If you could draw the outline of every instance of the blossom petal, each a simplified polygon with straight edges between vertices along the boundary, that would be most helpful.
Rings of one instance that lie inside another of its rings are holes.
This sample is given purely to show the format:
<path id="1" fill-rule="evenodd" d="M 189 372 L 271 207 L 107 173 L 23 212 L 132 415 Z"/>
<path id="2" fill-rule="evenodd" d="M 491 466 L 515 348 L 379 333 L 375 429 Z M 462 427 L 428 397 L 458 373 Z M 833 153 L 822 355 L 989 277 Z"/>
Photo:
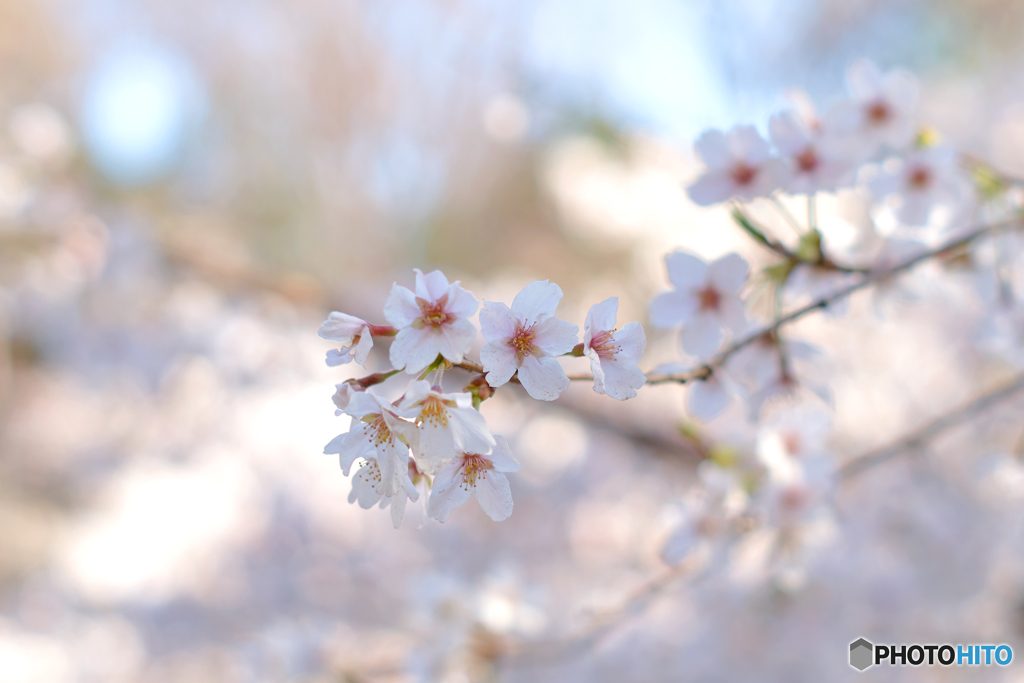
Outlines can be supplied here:
<path id="1" fill-rule="evenodd" d="M 391 509 L 390 514 L 395 529 L 398 529 L 404 516 L 404 512 L 406 507 L 407 496 L 403 487 L 391 498 Z"/>
<path id="2" fill-rule="evenodd" d="M 418 380 L 409 384 L 406 390 L 403 398 L 399 405 L 402 410 L 410 410 L 416 407 L 424 401 L 432 392 L 431 383 L 425 380 Z"/>
<path id="3" fill-rule="evenodd" d="M 697 311 L 698 307 L 697 299 L 688 292 L 672 291 L 660 295 L 653 300 L 650 306 L 650 314 L 651 324 L 658 328 L 664 329 L 673 328 L 689 322 Z"/>
<path id="4" fill-rule="evenodd" d="M 439 335 L 436 343 L 439 351 L 446 359 L 454 363 L 458 363 L 462 361 L 466 353 L 470 351 L 476 338 L 477 331 L 474 325 L 468 320 L 464 318 L 459 318 L 452 322 L 442 325 L 439 331 Z"/>
<path id="5" fill-rule="evenodd" d="M 511 309 L 505 303 L 484 301 L 479 317 L 482 334 L 488 342 L 508 339 L 514 335 L 518 322 Z"/>
<path id="6" fill-rule="evenodd" d="M 687 187 L 687 194 L 691 201 L 699 206 L 712 206 L 723 202 L 731 198 L 735 195 L 737 187 L 728 171 L 722 170 L 715 170 L 707 172 Z"/>
<path id="7" fill-rule="evenodd" d="M 736 293 L 745 285 L 749 272 L 749 265 L 743 257 L 736 253 L 730 253 L 713 262 L 708 266 L 707 277 L 710 283 L 714 284 L 716 289 L 722 292 Z"/>
<path id="8" fill-rule="evenodd" d="M 393 366 L 397 369 L 404 369 L 409 374 L 416 374 L 422 371 L 434 361 L 438 354 L 438 345 L 431 328 L 418 329 L 407 327 L 400 330 L 396 336 L 390 348 L 390 359 Z"/>
<path id="9" fill-rule="evenodd" d="M 360 319 L 350 315 L 338 312 L 331 312 L 328 317 L 321 325 L 318 335 L 324 339 L 341 342 L 346 345 L 350 345 L 353 339 L 367 323 Z"/>
<path id="10" fill-rule="evenodd" d="M 415 454 L 418 468 L 427 475 L 433 476 L 439 471 L 441 467 L 456 455 L 454 435 L 446 420 L 442 423 L 438 420 L 432 420 L 424 421 L 420 426 L 419 444 Z"/>
<path id="11" fill-rule="evenodd" d="M 525 327 L 529 327 L 554 315 L 559 302 L 564 294 L 557 284 L 544 280 L 534 282 L 528 285 L 516 295 L 511 307 L 512 313 Z"/>
<path id="12" fill-rule="evenodd" d="M 724 132 L 717 130 L 708 130 L 701 134 L 694 144 L 695 151 L 708 168 L 712 170 L 718 170 L 727 169 L 733 161 L 728 142 Z"/>
<path id="13" fill-rule="evenodd" d="M 594 332 L 610 331 L 614 329 L 616 323 L 618 303 L 618 297 L 611 297 L 601 302 L 593 305 L 589 310 L 585 320 L 585 334 L 589 344 L 589 340 Z"/>
<path id="14" fill-rule="evenodd" d="M 352 358 L 359 366 L 365 366 L 368 355 L 373 346 L 373 338 L 371 333 L 369 327 L 364 327 L 361 332 L 359 337 L 359 341 L 355 346 L 352 352 Z"/>
<path id="15" fill-rule="evenodd" d="M 616 360 L 627 360 L 637 363 L 643 356 L 646 346 L 646 336 L 642 325 L 637 322 L 631 322 L 622 327 L 622 329 L 614 333 L 613 340 L 617 348 L 616 355 Z"/>
<path id="16" fill-rule="evenodd" d="M 418 269 L 414 269 L 415 275 L 415 292 L 417 296 L 430 302 L 435 302 L 443 296 L 448 291 L 449 285 L 448 280 L 440 270 L 435 270 L 425 275 Z"/>
<path id="17" fill-rule="evenodd" d="M 601 365 L 603 372 L 603 390 L 597 393 L 603 393 L 617 400 L 627 400 L 633 398 L 637 395 L 636 391 L 646 383 L 646 376 L 637 366 L 635 362 L 615 359 L 617 360 L 602 360 Z M 598 388 L 595 380 L 595 392 Z"/>
<path id="18" fill-rule="evenodd" d="M 422 313 L 417 303 L 415 294 L 407 288 L 394 283 L 384 307 L 384 315 L 389 324 L 400 329 L 411 325 L 417 318 L 421 317 Z"/>
<path id="19" fill-rule="evenodd" d="M 448 291 L 448 303 L 445 310 L 450 314 L 462 318 L 469 318 L 475 313 L 479 305 L 477 300 L 472 293 L 464 289 L 460 286 L 459 282 L 455 282 L 450 287 Z"/>
<path id="20" fill-rule="evenodd" d="M 520 471 L 521 467 L 520 463 L 515 459 L 513 455 L 506 439 L 500 435 L 494 435 L 495 445 L 487 457 L 493 465 L 495 471 L 508 473 Z"/>
<path id="21" fill-rule="evenodd" d="M 728 407 L 731 398 L 718 379 L 713 376 L 702 382 L 694 382 L 687 395 L 687 409 L 692 417 L 706 421 L 713 419 Z"/>
<path id="22" fill-rule="evenodd" d="M 347 364 L 353 360 L 353 357 L 348 348 L 338 350 L 328 350 L 326 354 L 326 365 L 329 367 L 335 367 Z"/>
<path id="23" fill-rule="evenodd" d="M 687 354 L 702 359 L 708 358 L 719 349 L 723 340 L 723 332 L 717 320 L 706 315 L 702 315 L 683 328 L 681 339 L 682 347 Z"/>
<path id="24" fill-rule="evenodd" d="M 470 407 L 468 408 L 449 408 L 449 424 L 450 430 L 454 437 L 454 443 L 462 452 L 473 453 L 486 453 L 492 450 L 495 444 L 495 440 L 488 428 L 484 416 L 478 411 Z"/>
<path id="25" fill-rule="evenodd" d="M 461 474 L 461 462 L 457 468 L 450 463 L 435 480 L 427 506 L 427 515 L 443 523 L 448 519 L 452 511 L 467 501 L 471 495 L 468 486 L 463 486 Z"/>
<path id="26" fill-rule="evenodd" d="M 577 334 L 579 329 L 577 325 L 553 317 L 542 321 L 534 327 L 534 344 L 547 354 L 553 356 L 561 355 L 570 351 L 578 342 Z"/>
<path id="27" fill-rule="evenodd" d="M 871 61 L 867 59 L 861 59 L 856 61 L 850 66 L 846 76 L 848 91 L 854 98 L 864 101 L 871 100 L 879 96 L 882 90 L 882 76 L 877 66 Z"/>
<path id="28" fill-rule="evenodd" d="M 742 160 L 753 166 L 759 165 L 770 157 L 770 147 L 754 126 L 750 125 L 741 125 L 733 128 L 727 136 L 730 148 L 734 157 Z"/>
<path id="29" fill-rule="evenodd" d="M 669 279 L 675 289 L 685 291 L 700 287 L 706 282 L 708 265 L 703 259 L 692 253 L 680 250 L 665 255 L 665 264 Z"/>
<path id="30" fill-rule="evenodd" d="M 381 494 L 377 491 L 380 475 L 376 461 L 371 460 L 360 468 L 352 479 L 352 487 L 348 499 L 349 503 L 357 502 L 362 509 L 369 509 L 381 500 Z"/>
<path id="31" fill-rule="evenodd" d="M 511 490 L 507 477 L 503 474 L 494 470 L 484 472 L 480 472 L 473 490 L 482 510 L 494 521 L 502 521 L 511 515 L 513 508 L 513 502 Z"/>
<path id="32" fill-rule="evenodd" d="M 491 387 L 497 388 L 508 382 L 517 369 L 516 356 L 515 351 L 504 342 L 490 342 L 480 351 L 480 357 L 483 368 L 486 373 L 486 380 Z"/>
<path id="33" fill-rule="evenodd" d="M 791 157 L 799 154 L 805 150 L 810 142 L 810 138 L 798 115 L 789 110 L 775 113 L 771 118 L 769 124 L 769 130 L 772 141 L 776 148 L 783 154 Z"/>
<path id="34" fill-rule="evenodd" d="M 355 428 L 334 438 L 324 448 L 324 454 L 338 454 L 340 465 L 344 475 L 348 476 L 351 465 L 355 460 L 372 455 L 374 448 L 364 435 L 357 424 Z"/>
<path id="35" fill-rule="evenodd" d="M 556 400 L 561 392 L 569 387 L 570 381 L 556 359 L 551 357 L 538 358 L 534 356 L 527 356 L 523 361 L 519 369 L 519 380 L 531 397 L 538 400 Z"/>

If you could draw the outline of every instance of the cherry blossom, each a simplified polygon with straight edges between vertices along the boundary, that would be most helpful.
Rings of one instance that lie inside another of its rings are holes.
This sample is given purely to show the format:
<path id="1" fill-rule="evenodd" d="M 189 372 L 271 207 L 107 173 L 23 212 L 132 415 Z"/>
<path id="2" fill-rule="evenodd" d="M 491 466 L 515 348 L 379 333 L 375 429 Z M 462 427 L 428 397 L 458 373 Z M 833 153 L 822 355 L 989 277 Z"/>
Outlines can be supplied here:
<path id="1" fill-rule="evenodd" d="M 324 339 L 341 342 L 343 349 L 327 351 L 326 365 L 333 367 L 346 364 L 354 360 L 358 365 L 363 366 L 373 345 L 370 323 L 350 315 L 338 312 L 331 312 L 327 320 L 322 323 L 319 332 L 319 336 Z"/>
<path id="2" fill-rule="evenodd" d="M 443 393 L 426 381 L 417 381 L 410 385 L 400 406 L 404 413 L 413 416 L 419 426 L 418 446 L 414 450 L 417 465 L 423 473 L 432 476 L 456 454 L 456 449 L 466 452 L 489 452 L 495 445 L 494 437 L 490 433 L 483 415 L 472 407 L 472 396 L 468 393 Z"/>
<path id="3" fill-rule="evenodd" d="M 382 509 L 390 506 L 390 513 L 395 529 L 398 529 L 403 518 L 406 506 L 408 500 L 418 501 L 419 495 L 412 478 L 411 473 L 407 473 L 404 480 L 394 494 L 388 495 L 382 494 L 382 474 L 375 457 L 370 456 L 366 458 L 353 477 L 351 490 L 348 499 L 349 503 L 357 502 L 364 509 L 369 509 L 379 502 Z M 408 470 L 415 470 L 415 466 L 410 460 Z"/>
<path id="4" fill-rule="evenodd" d="M 516 296 L 510 309 L 506 304 L 485 301 L 480 314 L 481 331 L 488 343 L 479 354 L 490 387 L 499 387 L 507 383 L 517 371 L 519 380 L 531 397 L 540 400 L 555 400 L 571 383 L 555 357 L 568 353 L 577 343 L 578 326 L 554 317 L 557 306 L 563 295 L 559 286 L 546 280 L 531 283 Z"/>
<path id="5" fill-rule="evenodd" d="M 475 495 L 483 511 L 494 521 L 501 521 L 512 515 L 513 503 L 509 482 L 504 474 L 519 471 L 520 465 L 513 456 L 504 437 L 495 434 L 496 444 L 489 454 L 459 453 L 442 468 L 433 481 L 432 491 L 427 506 L 427 515 L 444 523 L 453 510 L 467 501 L 471 495 Z"/>
<path id="6" fill-rule="evenodd" d="M 749 269 L 746 261 L 739 254 L 731 253 L 709 264 L 693 253 L 677 251 L 666 256 L 665 260 L 669 278 L 675 289 L 655 298 L 650 307 L 651 323 L 658 328 L 673 328 L 682 326 L 682 347 L 686 353 L 699 358 L 707 358 L 719 350 L 724 338 L 724 330 L 740 332 L 747 324 L 744 306 L 739 294 L 746 281 Z"/>
<path id="7" fill-rule="evenodd" d="M 335 415 L 340 416 L 344 411 L 351 399 L 353 394 L 359 391 L 351 382 L 345 382 L 336 385 L 336 391 L 332 397 L 332 399 L 336 407 Z"/>
<path id="8" fill-rule="evenodd" d="M 375 457 L 381 477 L 377 487 L 379 493 L 391 496 L 395 494 L 402 484 L 401 477 L 406 474 L 410 444 L 414 446 L 419 433 L 414 424 L 401 418 L 412 416 L 394 407 L 391 403 L 371 390 L 353 394 L 343 411 L 352 418 L 349 431 L 338 436 L 325 446 L 324 454 L 338 454 L 343 473 L 347 476 L 352 463 L 361 458 Z"/>
<path id="9" fill-rule="evenodd" d="M 470 349 L 476 337 L 476 329 L 468 319 L 476 312 L 478 304 L 474 296 L 462 288 L 459 281 L 450 284 L 442 272 L 437 269 L 425 275 L 415 268 L 415 292 L 394 283 L 383 312 L 389 323 L 399 330 L 390 350 L 390 359 L 395 369 L 403 369 L 410 374 L 417 374 L 431 364 L 439 354 L 452 363 L 459 363 Z"/>
<path id="10" fill-rule="evenodd" d="M 916 122 L 915 118 L 919 87 L 916 79 L 907 71 L 896 69 L 883 74 L 874 63 L 868 60 L 857 60 L 850 68 L 847 74 L 847 86 L 850 99 L 838 103 L 825 118 L 828 123 L 843 134 L 854 136 L 857 142 L 867 147 L 867 157 L 882 145 L 901 150 L 910 144 L 915 133 Z"/>
<path id="11" fill-rule="evenodd" d="M 586 318 L 583 345 L 584 354 L 589 358 L 594 379 L 594 391 L 600 394 L 606 394 L 618 400 L 625 400 L 635 397 L 638 389 L 646 383 L 646 377 L 637 365 L 644 352 L 646 339 L 642 325 L 636 322 L 628 323 L 620 331 L 615 330 L 618 297 L 611 297 L 591 307 Z"/>
<path id="12" fill-rule="evenodd" d="M 788 170 L 781 188 L 790 193 L 812 195 L 820 191 L 832 192 L 842 187 L 852 186 L 855 179 L 855 164 L 852 159 L 848 144 L 818 122 L 810 124 L 798 115 L 789 110 L 773 115 L 768 126 L 773 144 L 787 162 Z"/>
<path id="13" fill-rule="evenodd" d="M 868 181 L 868 187 L 876 200 L 894 199 L 896 218 L 902 224 L 910 227 L 927 225 L 934 207 L 945 206 L 955 211 L 971 199 L 971 189 L 968 179 L 960 166 L 957 153 L 949 147 L 937 146 L 910 151 L 900 160 L 893 160 L 882 167 L 881 172 Z"/>
<path id="14" fill-rule="evenodd" d="M 748 200 L 769 195 L 779 187 L 784 177 L 785 165 L 780 159 L 772 157 L 770 147 L 753 126 L 745 125 L 736 127 L 726 133 L 716 130 L 706 131 L 695 143 L 695 150 L 707 167 L 706 173 L 687 188 L 691 200 L 702 206 L 709 206 L 734 198 Z"/>

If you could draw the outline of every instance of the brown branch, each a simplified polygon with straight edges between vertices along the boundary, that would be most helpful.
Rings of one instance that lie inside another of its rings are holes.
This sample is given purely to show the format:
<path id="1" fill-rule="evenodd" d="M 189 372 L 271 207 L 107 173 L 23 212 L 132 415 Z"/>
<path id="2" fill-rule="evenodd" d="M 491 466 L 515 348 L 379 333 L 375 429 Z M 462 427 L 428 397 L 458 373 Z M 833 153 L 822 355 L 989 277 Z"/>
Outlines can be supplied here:
<path id="1" fill-rule="evenodd" d="M 838 469 L 838 478 L 842 481 L 850 479 L 870 468 L 888 461 L 923 445 L 949 429 L 969 420 L 996 404 L 1024 391 L 1024 372 L 1008 382 L 968 403 L 938 417 L 893 443 L 847 461 Z"/>
<path id="2" fill-rule="evenodd" d="M 670 382 L 684 383 L 689 381 L 706 379 L 732 355 L 810 313 L 827 307 L 870 285 L 886 280 L 912 269 L 922 263 L 968 245 L 979 239 L 1014 226 L 1020 225 L 1021 219 L 1013 219 L 982 227 L 964 236 L 951 241 L 937 248 L 918 255 L 889 268 L 870 271 L 860 280 L 779 317 L 771 324 L 747 335 L 720 352 L 707 363 L 685 373 L 648 375 L 648 384 L 654 384 Z"/>
<path id="3" fill-rule="evenodd" d="M 647 384 L 654 385 L 668 383 L 684 384 L 688 382 L 706 380 L 734 354 L 758 341 L 776 334 L 780 329 L 813 312 L 826 308 L 830 305 L 846 298 L 859 290 L 902 274 L 923 263 L 969 245 L 978 240 L 1009 228 L 1020 226 L 1022 218 L 1015 218 L 981 227 L 966 235 L 950 241 L 940 247 L 927 251 L 888 268 L 862 271 L 853 267 L 844 271 L 863 275 L 860 280 L 819 298 L 780 317 L 770 324 L 748 334 L 715 355 L 708 362 L 681 373 L 647 373 Z M 484 374 L 483 366 L 469 359 L 453 365 L 472 373 Z M 591 374 L 582 373 L 567 375 L 571 381 L 594 381 Z M 510 382 L 519 383 L 517 375 Z"/>

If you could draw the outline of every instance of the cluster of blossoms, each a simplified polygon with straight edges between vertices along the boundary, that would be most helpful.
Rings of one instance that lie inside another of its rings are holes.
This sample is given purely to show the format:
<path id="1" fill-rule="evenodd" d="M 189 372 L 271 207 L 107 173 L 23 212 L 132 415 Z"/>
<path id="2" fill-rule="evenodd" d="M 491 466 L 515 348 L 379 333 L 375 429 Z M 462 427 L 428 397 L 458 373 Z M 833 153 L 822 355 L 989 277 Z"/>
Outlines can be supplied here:
<path id="1" fill-rule="evenodd" d="M 365 508 L 389 505 L 396 529 L 403 518 L 407 502 L 427 495 L 426 510 L 429 517 L 444 523 L 454 509 L 474 495 L 485 513 L 498 522 L 512 513 L 513 501 L 507 475 L 520 469 L 504 437 L 491 434 L 479 406 L 498 388 L 515 379 L 535 400 L 554 401 L 571 383 L 557 358 L 561 356 L 585 356 L 590 359 L 595 391 L 622 401 L 633 397 L 647 379 L 637 366 L 647 344 L 642 325 L 634 322 L 616 330 L 617 299 L 611 298 L 593 306 L 586 317 L 583 342 L 578 342 L 579 327 L 555 316 L 563 292 L 556 284 L 540 280 L 525 287 L 509 305 L 485 300 L 479 314 L 480 329 L 486 342 L 480 353 L 480 363 L 466 360 L 478 336 L 471 319 L 478 309 L 478 300 L 457 281 L 451 284 L 440 270 L 425 274 L 416 269 L 414 291 L 395 283 L 383 311 L 388 326 L 379 326 L 343 313 L 333 312 L 320 328 L 320 337 L 341 343 L 342 349 L 327 352 L 327 365 L 365 364 L 375 338 L 393 338 L 389 352 L 392 369 L 338 385 L 334 397 L 337 413 L 351 416 L 351 428 L 331 441 L 323 452 L 338 455 L 346 477 L 355 463 L 359 463 L 349 500 Z M 415 377 L 398 400 L 389 400 L 372 388 L 403 372 Z M 461 392 L 445 392 L 440 383 L 445 369 L 457 367 L 476 375 Z"/>
<path id="2" fill-rule="evenodd" d="M 358 462 L 349 501 L 390 508 L 397 528 L 408 501 L 426 497 L 426 515 L 442 522 L 473 494 L 489 517 L 501 521 L 512 513 L 512 495 L 506 474 L 520 469 L 504 437 L 491 434 L 479 406 L 498 388 L 514 380 L 534 399 L 552 402 L 571 385 L 558 356 L 588 357 L 592 372 L 593 390 L 619 400 L 630 399 L 648 381 L 689 384 L 687 407 L 692 417 L 709 421 L 726 410 L 735 396 L 745 399 L 751 422 L 762 425 L 751 457 L 710 458 L 702 464 L 700 493 L 686 505 L 685 518 L 665 546 L 664 559 L 677 563 L 703 540 L 734 537 L 756 523 L 777 530 L 785 544 L 798 537 L 796 527 L 823 519 L 837 467 L 824 449 L 831 392 L 817 378 L 822 350 L 783 334 L 783 308 L 804 302 L 804 313 L 823 308 L 829 315 L 843 315 L 845 298 L 834 293 L 873 283 L 878 300 L 899 290 L 893 279 L 877 276 L 934 248 L 937 237 L 959 228 L 958 218 L 981 197 L 962 158 L 917 124 L 917 81 L 901 70 L 884 73 L 862 60 L 848 72 L 848 96 L 819 117 L 808 105 L 774 115 L 768 124 L 769 142 L 751 125 L 704 133 L 694 145 L 707 170 L 687 187 L 690 198 L 700 206 L 729 202 L 734 220 L 743 233 L 781 259 L 752 276 L 748 261 L 734 252 L 710 262 L 681 249 L 664 258 L 671 290 L 657 295 L 650 305 L 650 324 L 677 332 L 688 362 L 662 364 L 648 376 L 637 367 L 647 342 L 640 322 L 616 330 L 617 298 L 595 304 L 587 314 L 581 342 L 578 327 L 555 316 L 563 291 L 547 280 L 528 284 L 509 305 L 485 301 L 479 311 L 479 329 L 485 340 L 477 362 L 467 358 L 477 340 L 477 298 L 439 272 L 416 272 L 415 290 L 395 284 L 383 312 L 388 325 L 378 325 L 341 313 L 332 313 L 320 330 L 321 337 L 341 343 L 342 349 L 328 352 L 327 364 L 365 363 L 376 339 L 391 338 L 390 370 L 340 384 L 334 398 L 338 411 L 352 417 L 351 429 L 330 442 L 324 452 L 338 454 L 345 474 Z M 842 190 L 861 193 L 867 205 L 875 259 L 864 264 L 837 261 L 816 218 L 816 196 Z M 784 240 L 754 217 L 751 202 L 765 199 L 799 236 Z M 373 388 L 401 372 L 417 378 L 392 402 Z M 440 383 L 445 370 L 455 367 L 472 375 L 460 393 L 445 391 Z M 794 195 L 807 197 L 807 222 L 802 225 L 785 205 Z M 768 291 L 770 316 L 756 311 Z"/>

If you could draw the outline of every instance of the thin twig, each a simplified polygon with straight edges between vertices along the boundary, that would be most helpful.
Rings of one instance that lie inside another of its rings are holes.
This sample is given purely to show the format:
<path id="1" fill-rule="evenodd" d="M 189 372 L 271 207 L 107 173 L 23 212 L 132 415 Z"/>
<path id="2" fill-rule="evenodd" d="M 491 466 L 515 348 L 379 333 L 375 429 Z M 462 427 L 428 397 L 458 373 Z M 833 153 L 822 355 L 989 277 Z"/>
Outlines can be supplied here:
<path id="1" fill-rule="evenodd" d="M 769 195 L 769 198 L 783 217 L 787 223 L 791 226 L 798 236 L 802 236 L 804 232 L 802 227 L 794 216 L 775 194 Z"/>
<path id="2" fill-rule="evenodd" d="M 881 464 L 921 446 L 930 441 L 942 433 L 976 416 L 995 404 L 1024 391 L 1024 373 L 1020 373 L 1012 380 L 966 404 L 944 414 L 934 419 L 920 428 L 906 435 L 893 443 L 847 461 L 838 471 L 839 480 L 847 480 L 876 465 Z"/>
<path id="3" fill-rule="evenodd" d="M 866 287 L 904 273 L 925 262 L 966 246 L 984 237 L 1021 224 L 1020 217 L 984 226 L 929 251 L 924 252 L 889 268 L 863 271 L 852 267 L 844 271 L 862 274 L 861 279 L 777 318 L 772 323 L 746 335 L 718 353 L 706 363 L 680 373 L 647 373 L 647 384 L 653 385 L 669 383 L 685 384 L 689 382 L 706 380 L 733 355 L 743 349 L 763 339 L 773 336 L 783 327 L 815 311 L 824 309 Z M 484 374 L 483 366 L 469 359 L 453 365 L 473 373 Z M 592 374 L 573 374 L 567 376 L 574 381 L 593 381 Z M 518 377 L 514 376 L 510 381 L 518 384 Z M 844 270 L 843 266 L 836 269 Z"/>

